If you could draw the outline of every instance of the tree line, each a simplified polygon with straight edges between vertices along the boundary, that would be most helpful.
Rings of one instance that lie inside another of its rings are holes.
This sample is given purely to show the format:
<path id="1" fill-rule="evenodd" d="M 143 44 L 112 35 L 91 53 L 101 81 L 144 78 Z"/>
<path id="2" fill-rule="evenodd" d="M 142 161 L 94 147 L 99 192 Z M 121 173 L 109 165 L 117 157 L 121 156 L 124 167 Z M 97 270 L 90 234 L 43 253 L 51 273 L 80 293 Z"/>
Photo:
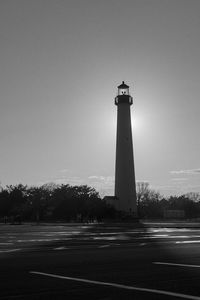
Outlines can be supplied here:
<path id="1" fill-rule="evenodd" d="M 167 216 L 166 212 L 172 212 L 174 211 L 179 212 L 183 212 L 183 218 L 187 219 L 196 218 L 200 218 L 200 194 L 198 193 L 192 192 L 177 196 L 163 197 L 160 193 L 153 190 L 149 188 L 149 182 L 137 182 L 137 202 L 139 217 L 142 218 L 157 219 L 161 219 Z M 170 218 L 170 214 L 169 215 Z"/>
<path id="2" fill-rule="evenodd" d="M 67 184 L 58 185 L 54 184 L 46 184 L 39 187 L 29 187 L 26 185 L 19 184 L 17 185 L 10 185 L 0 191 L 0 218 L 5 222 L 19 223 L 22 221 L 34 221 L 38 222 L 43 221 L 80 221 L 78 222 L 87 221 L 95 221 L 93 220 L 101 221 L 102 217 L 109 218 L 114 214 L 114 209 L 106 204 L 100 197 L 98 192 L 93 188 L 86 185 L 78 186 L 71 186 Z"/>
<path id="3" fill-rule="evenodd" d="M 119 213 L 111 206 L 106 203 L 95 189 L 86 185 L 78 186 L 71 186 L 68 184 L 57 185 L 52 183 L 43 185 L 39 187 L 23 185 L 22 184 L 6 186 L 0 190 L 0 220 L 4 222 L 19 223 L 22 221 L 33 221 L 37 222 L 44 221 L 61 221 L 68 222 L 72 221 L 81 222 L 103 221 L 109 219 L 116 219 L 120 217 Z M 200 195 L 197 193 L 189 193 L 184 195 L 178 196 L 163 197 L 160 193 L 149 188 L 149 184 L 145 182 L 137 182 L 137 202 L 139 218 L 148 219 L 162 219 L 166 216 L 165 212 L 173 211 L 184 212 L 183 217 L 188 219 L 195 218 L 200 218 Z"/>

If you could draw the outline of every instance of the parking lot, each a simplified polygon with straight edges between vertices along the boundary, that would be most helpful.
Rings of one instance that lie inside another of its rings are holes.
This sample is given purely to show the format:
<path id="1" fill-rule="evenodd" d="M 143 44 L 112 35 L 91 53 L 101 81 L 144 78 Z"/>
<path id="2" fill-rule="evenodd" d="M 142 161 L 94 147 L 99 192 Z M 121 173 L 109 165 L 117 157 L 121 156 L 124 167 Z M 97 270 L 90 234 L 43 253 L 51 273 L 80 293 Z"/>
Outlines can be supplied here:
<path id="1" fill-rule="evenodd" d="M 0 263 L 1 267 L 0 280 L 1 290 L 0 299 L 80 299 L 84 298 L 95 299 L 200 299 L 200 227 L 186 224 L 163 224 L 150 223 L 139 226 L 133 224 L 84 224 L 36 225 L 32 224 L 18 225 L 0 225 Z"/>

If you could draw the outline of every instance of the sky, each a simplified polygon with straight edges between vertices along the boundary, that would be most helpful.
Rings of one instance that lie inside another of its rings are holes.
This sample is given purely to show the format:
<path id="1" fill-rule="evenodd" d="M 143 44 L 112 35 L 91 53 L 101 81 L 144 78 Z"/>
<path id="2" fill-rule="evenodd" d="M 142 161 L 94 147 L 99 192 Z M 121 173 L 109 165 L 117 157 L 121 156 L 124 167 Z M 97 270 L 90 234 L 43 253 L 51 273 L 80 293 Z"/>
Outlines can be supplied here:
<path id="1" fill-rule="evenodd" d="M 151 188 L 165 195 L 177 195 L 189 192 L 200 192 L 200 144 L 199 140 L 200 114 L 200 101 L 199 97 L 200 81 L 200 0 L 40 0 L 0 0 L 0 144 L 0 181 L 2 186 L 21 183 L 31 185 L 41 185 L 48 182 L 65 183 L 76 185 L 86 184 L 96 188 L 102 196 L 114 194 L 114 185 L 117 109 L 114 103 L 118 85 L 124 80 L 130 87 L 130 93 L 133 98 L 133 103 L 131 107 L 136 181 L 148 181 Z"/>

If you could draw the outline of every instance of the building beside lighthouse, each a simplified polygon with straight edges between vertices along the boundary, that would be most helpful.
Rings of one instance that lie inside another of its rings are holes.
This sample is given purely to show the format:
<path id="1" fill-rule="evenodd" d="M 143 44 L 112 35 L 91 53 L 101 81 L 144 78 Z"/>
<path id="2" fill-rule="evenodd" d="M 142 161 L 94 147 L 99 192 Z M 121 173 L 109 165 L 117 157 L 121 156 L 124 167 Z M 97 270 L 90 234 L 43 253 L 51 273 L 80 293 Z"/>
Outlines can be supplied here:
<path id="1" fill-rule="evenodd" d="M 116 147 L 116 152 L 115 175 L 115 195 L 112 202 L 116 210 L 128 215 L 132 215 L 133 217 L 137 217 L 136 191 L 135 174 L 134 164 L 133 147 L 132 135 L 131 116 L 130 108 L 133 103 L 133 100 L 129 93 L 129 86 L 124 83 L 124 80 L 121 85 L 118 86 L 118 94 L 115 99 L 115 104 L 117 107 L 117 124 Z"/>

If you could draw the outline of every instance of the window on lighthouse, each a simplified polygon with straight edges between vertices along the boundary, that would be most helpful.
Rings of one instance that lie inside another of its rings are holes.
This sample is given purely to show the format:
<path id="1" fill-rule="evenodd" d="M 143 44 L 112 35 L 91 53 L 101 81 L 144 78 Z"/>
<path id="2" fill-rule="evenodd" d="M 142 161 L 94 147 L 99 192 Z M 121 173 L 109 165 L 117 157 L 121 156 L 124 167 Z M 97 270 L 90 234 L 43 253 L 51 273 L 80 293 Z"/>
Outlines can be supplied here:
<path id="1" fill-rule="evenodd" d="M 119 88 L 118 91 L 118 95 L 129 95 L 129 88 Z"/>
<path id="2" fill-rule="evenodd" d="M 126 90 L 121 90 L 121 94 L 124 95 L 126 94 Z"/>

